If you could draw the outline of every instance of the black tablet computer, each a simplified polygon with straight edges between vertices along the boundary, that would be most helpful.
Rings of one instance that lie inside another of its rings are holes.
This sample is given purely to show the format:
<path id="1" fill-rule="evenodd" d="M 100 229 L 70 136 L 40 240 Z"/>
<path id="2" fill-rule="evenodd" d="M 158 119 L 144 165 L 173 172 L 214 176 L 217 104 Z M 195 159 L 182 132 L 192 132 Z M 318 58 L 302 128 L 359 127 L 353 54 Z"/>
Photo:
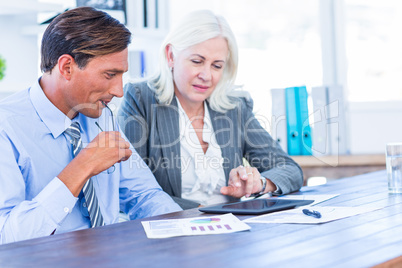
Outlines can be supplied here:
<path id="1" fill-rule="evenodd" d="M 253 215 L 260 214 L 282 210 L 287 209 L 293 208 L 297 206 L 302 206 L 310 204 L 314 202 L 314 200 L 305 200 L 283 199 L 279 199 L 271 198 L 269 199 L 255 199 L 246 201 L 227 204 L 222 204 L 214 206 L 205 207 L 199 208 L 199 211 L 209 213 L 228 213 L 249 215 Z"/>

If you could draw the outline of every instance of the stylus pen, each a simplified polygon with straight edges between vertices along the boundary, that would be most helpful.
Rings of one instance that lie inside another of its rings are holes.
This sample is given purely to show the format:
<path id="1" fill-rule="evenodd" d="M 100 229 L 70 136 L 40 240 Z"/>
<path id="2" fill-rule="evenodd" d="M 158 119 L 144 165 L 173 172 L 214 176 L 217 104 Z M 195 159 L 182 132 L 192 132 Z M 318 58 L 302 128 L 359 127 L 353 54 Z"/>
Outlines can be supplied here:
<path id="1" fill-rule="evenodd" d="M 268 197 L 272 197 L 272 193 L 270 192 L 266 192 L 268 193 L 260 193 L 253 196 L 254 198 L 255 199 L 256 199 L 264 195 L 268 195 Z"/>
<path id="2" fill-rule="evenodd" d="M 312 210 L 312 211 L 308 209 L 303 209 L 302 211 L 305 215 L 314 217 L 315 218 L 321 218 L 322 216 L 320 212 L 318 211 Z"/>

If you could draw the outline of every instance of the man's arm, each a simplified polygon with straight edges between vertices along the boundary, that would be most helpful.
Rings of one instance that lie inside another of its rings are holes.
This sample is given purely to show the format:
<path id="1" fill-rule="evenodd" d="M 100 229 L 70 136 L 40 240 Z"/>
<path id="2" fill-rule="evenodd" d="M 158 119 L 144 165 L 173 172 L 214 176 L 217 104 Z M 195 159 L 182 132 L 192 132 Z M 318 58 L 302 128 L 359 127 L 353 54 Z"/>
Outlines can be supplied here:
<path id="1" fill-rule="evenodd" d="M 7 136 L 4 132 L 0 132 L 0 171 L 0 244 L 49 235 L 60 225 L 73 208 L 77 200 L 63 183 L 58 178 L 54 178 L 31 200 L 26 200 L 26 188 L 29 183 L 23 176 L 21 170 L 24 170 L 27 159 L 23 152 L 17 151 L 16 146 Z"/>
<path id="2" fill-rule="evenodd" d="M 0 168 L 1 172 L 0 177 L 0 244 L 49 235 L 60 226 L 67 216 L 72 210 L 77 200 L 78 195 L 87 179 L 105 170 L 117 162 L 126 160 L 131 154 L 128 142 L 121 138 L 119 132 L 114 132 L 101 133 L 68 164 L 57 177 L 52 179 L 32 200 L 26 200 L 27 187 L 40 181 L 31 181 L 29 177 L 29 156 L 25 151 L 16 149 L 24 147 L 20 144 L 16 144 L 9 138 L 5 132 L 0 132 Z"/>
<path id="3" fill-rule="evenodd" d="M 175 203 L 167 193 L 163 191 L 149 168 L 138 153 L 131 146 L 133 153 L 128 161 L 123 162 L 119 165 L 121 169 L 120 191 L 120 206 L 121 210 L 129 215 L 130 219 L 135 219 L 153 216 L 182 210 L 179 205 Z"/>

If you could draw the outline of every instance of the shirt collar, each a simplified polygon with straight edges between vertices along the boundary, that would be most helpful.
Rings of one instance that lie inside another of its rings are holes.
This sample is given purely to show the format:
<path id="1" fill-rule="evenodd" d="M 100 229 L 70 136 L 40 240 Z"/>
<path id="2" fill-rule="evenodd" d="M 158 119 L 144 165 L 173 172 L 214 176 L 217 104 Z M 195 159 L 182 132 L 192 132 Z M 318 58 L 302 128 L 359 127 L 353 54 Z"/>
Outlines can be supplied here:
<path id="1" fill-rule="evenodd" d="M 208 128 L 211 127 L 211 120 L 207 103 L 206 99 L 204 102 L 204 124 L 206 124 Z M 179 117 L 181 117 L 184 119 L 189 120 L 189 119 L 186 113 L 182 107 L 179 100 L 176 95 L 176 97 L 177 105 L 179 113 Z"/>
<path id="2" fill-rule="evenodd" d="M 35 110 L 42 121 L 47 127 L 52 134 L 55 139 L 64 132 L 66 128 L 71 125 L 71 120 L 52 103 L 47 97 L 40 86 L 39 82 L 41 78 L 39 78 L 32 86 L 30 90 L 30 97 Z"/>

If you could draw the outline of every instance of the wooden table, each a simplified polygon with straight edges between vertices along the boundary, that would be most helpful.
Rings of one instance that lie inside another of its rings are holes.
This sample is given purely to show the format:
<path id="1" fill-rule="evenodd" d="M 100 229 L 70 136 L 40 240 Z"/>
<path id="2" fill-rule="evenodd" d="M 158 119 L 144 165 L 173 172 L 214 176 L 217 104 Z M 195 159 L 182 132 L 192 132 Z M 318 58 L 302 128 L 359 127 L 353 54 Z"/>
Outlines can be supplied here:
<path id="1" fill-rule="evenodd" d="M 328 184 L 312 187 L 303 187 L 299 194 L 341 194 L 339 196 L 320 204 L 324 206 L 355 206 L 368 205 L 385 207 L 383 209 L 327 223 L 315 225 L 297 224 L 250 224 L 252 230 L 230 234 L 180 237 L 163 239 L 148 239 L 139 220 L 101 227 L 13 243 L 0 246 L 0 267 L 25 267 L 29 266 L 42 267 L 243 267 L 369 267 L 393 260 L 401 262 L 402 248 L 402 195 L 388 194 L 385 170 L 372 173 L 334 181 Z M 156 217 L 148 219 L 181 218 L 205 215 L 194 209 Z M 238 216 L 243 220 L 249 216 Z"/>

